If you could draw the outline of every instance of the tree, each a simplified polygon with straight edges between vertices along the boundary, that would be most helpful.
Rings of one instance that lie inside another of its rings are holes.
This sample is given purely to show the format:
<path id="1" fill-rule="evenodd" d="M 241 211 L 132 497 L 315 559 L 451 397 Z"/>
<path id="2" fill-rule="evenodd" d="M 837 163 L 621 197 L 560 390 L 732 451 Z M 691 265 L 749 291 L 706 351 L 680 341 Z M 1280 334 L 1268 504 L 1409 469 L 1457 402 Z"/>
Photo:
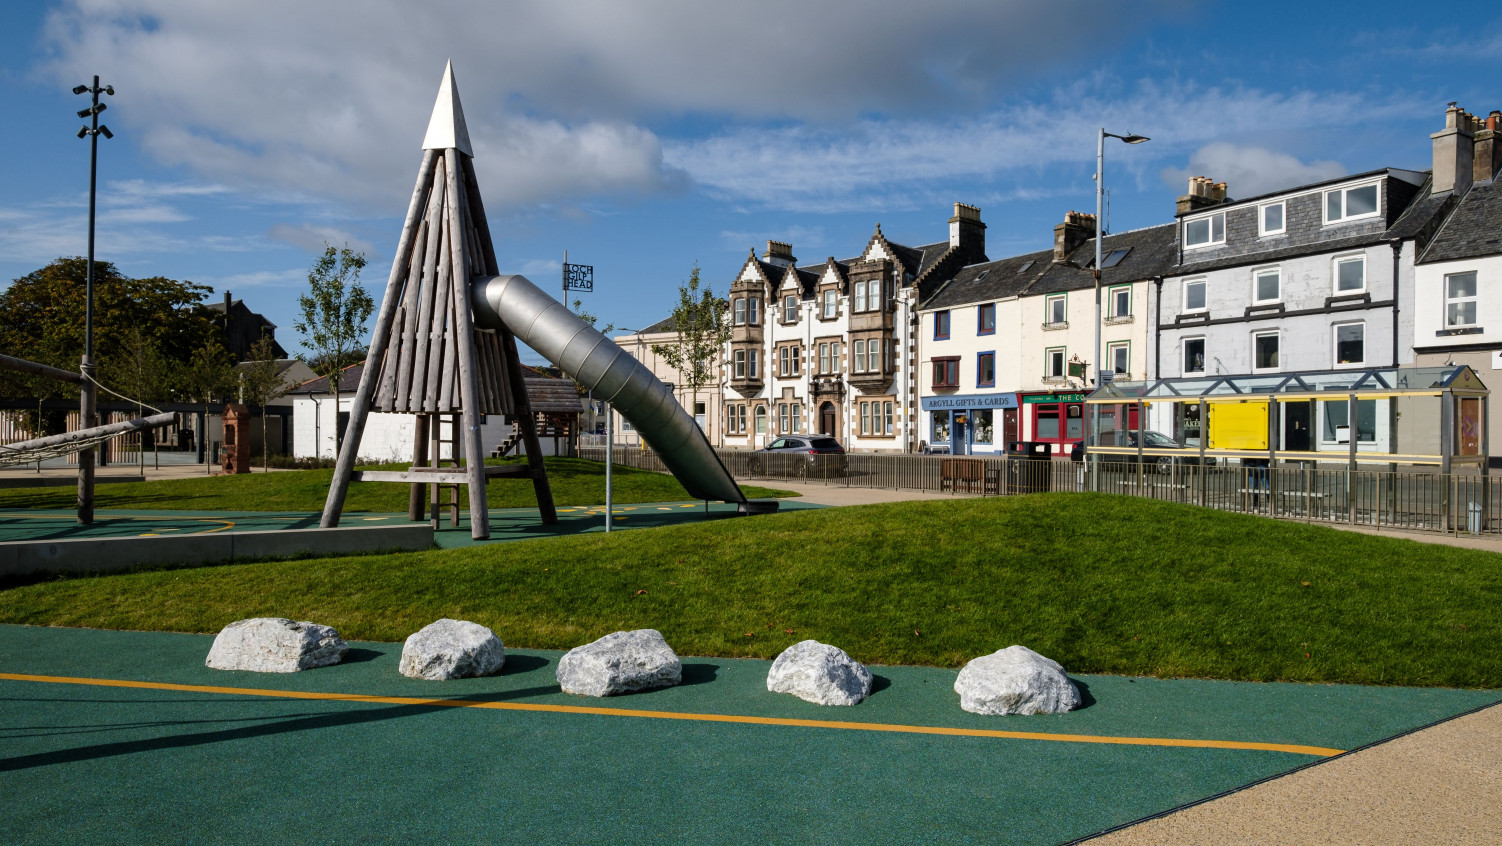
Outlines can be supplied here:
<path id="1" fill-rule="evenodd" d="M 700 388 L 718 379 L 718 363 L 723 345 L 730 339 L 731 327 L 725 316 L 725 301 L 714 296 L 711 285 L 704 285 L 701 291 L 700 270 L 696 263 L 689 278 L 679 289 L 679 301 L 671 316 L 672 324 L 677 336 L 677 343 L 653 344 L 651 350 L 679 373 L 681 385 L 689 389 L 695 407 Z"/>
<path id="2" fill-rule="evenodd" d="M 269 445 L 266 428 L 266 404 L 286 394 L 287 388 L 279 363 L 275 357 L 275 344 L 269 335 L 264 335 L 250 348 L 248 360 L 238 368 L 241 389 L 244 400 L 260 408 L 263 448 L 263 468 L 269 472 Z"/>
<path id="3" fill-rule="evenodd" d="M 363 254 L 351 250 L 348 246 L 338 249 L 326 244 L 324 253 L 314 264 L 309 273 L 309 293 L 298 296 L 301 319 L 294 323 L 294 329 L 304 336 L 303 346 L 313 355 L 302 358 L 315 373 L 328 379 L 333 394 L 337 421 L 340 404 L 339 374 L 344 368 L 360 361 L 365 350 L 360 341 L 365 333 L 365 324 L 374 308 L 373 300 L 357 280 L 367 261 Z M 335 458 L 339 453 L 343 432 L 335 426 Z"/>
<path id="4" fill-rule="evenodd" d="M 94 355 L 102 368 L 124 353 L 133 330 L 140 332 L 166 360 L 182 366 L 204 342 L 221 342 L 222 332 L 203 302 L 211 289 L 201 285 L 158 277 L 135 279 L 124 276 L 110 262 L 95 262 Z M 0 295 L 0 349 L 7 354 L 75 371 L 84 348 L 86 258 L 61 258 L 18 279 Z M 0 396 L 32 396 L 11 374 L 0 372 Z M 76 386 L 65 386 L 64 395 L 76 395 Z"/>
<path id="5" fill-rule="evenodd" d="M 209 404 L 216 395 L 222 395 L 233 386 L 235 379 L 228 353 L 221 344 L 206 343 L 194 351 L 186 365 L 181 369 L 177 381 L 190 400 L 202 403 L 206 418 Z M 204 450 L 206 471 L 213 458 L 210 454 L 204 439 L 207 434 L 201 432 L 196 434 L 200 447 Z"/>
<path id="6" fill-rule="evenodd" d="M 141 327 L 133 327 L 125 333 L 119 352 L 102 360 L 101 375 L 106 383 L 113 385 L 120 393 L 136 401 L 138 416 L 144 416 L 144 405 L 165 398 L 173 367 L 160 352 L 153 337 Z M 152 440 L 154 455 L 156 444 L 155 431 L 142 430 L 143 448 L 147 437 Z"/>

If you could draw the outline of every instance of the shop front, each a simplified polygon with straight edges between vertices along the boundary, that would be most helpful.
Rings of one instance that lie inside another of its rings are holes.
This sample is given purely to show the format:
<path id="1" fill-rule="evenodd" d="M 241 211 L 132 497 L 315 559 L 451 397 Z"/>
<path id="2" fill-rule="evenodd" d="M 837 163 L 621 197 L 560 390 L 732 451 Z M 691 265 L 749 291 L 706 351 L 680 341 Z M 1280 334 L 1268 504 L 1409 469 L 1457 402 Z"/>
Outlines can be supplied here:
<path id="1" fill-rule="evenodd" d="M 1050 452 L 1056 455 L 1069 455 L 1075 443 L 1082 441 L 1085 435 L 1084 393 L 1048 393 L 1025 395 L 1021 397 L 1029 435 L 1025 440 L 1050 444 Z"/>
<path id="2" fill-rule="evenodd" d="M 933 396 L 921 398 L 921 409 L 927 418 L 928 434 L 924 447 L 929 451 L 959 455 L 1003 453 L 1008 441 L 1017 439 L 1019 430 L 1018 394 L 1014 393 L 994 393 L 992 394 Z"/>

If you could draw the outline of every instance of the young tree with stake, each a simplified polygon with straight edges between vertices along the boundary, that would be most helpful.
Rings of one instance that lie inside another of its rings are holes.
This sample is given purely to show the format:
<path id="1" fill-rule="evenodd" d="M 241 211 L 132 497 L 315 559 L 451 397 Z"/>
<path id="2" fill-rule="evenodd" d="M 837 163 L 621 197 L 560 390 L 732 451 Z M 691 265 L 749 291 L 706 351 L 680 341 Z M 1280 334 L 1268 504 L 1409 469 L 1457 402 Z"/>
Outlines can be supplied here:
<path id="1" fill-rule="evenodd" d="M 650 349 L 680 374 L 680 385 L 688 388 L 692 397 L 690 409 L 697 406 L 697 397 L 701 388 L 718 379 L 717 363 L 723 346 L 730 338 L 731 327 L 725 316 L 725 301 L 715 296 L 710 285 L 700 288 L 700 270 L 696 263 L 689 278 L 679 289 L 679 301 L 671 316 L 677 339 L 676 343 L 654 344 Z"/>
<path id="2" fill-rule="evenodd" d="M 372 299 L 359 282 L 359 275 L 366 263 L 363 253 L 352 251 L 347 245 L 340 250 L 325 244 L 325 251 L 309 272 L 309 293 L 298 296 L 298 304 L 301 317 L 294 325 L 294 329 L 304 336 L 303 346 L 313 354 L 303 359 L 315 373 L 328 379 L 334 398 L 335 420 L 338 420 L 340 398 L 339 377 L 343 369 L 358 362 L 364 356 L 365 348 L 360 342 L 366 331 L 365 324 L 375 307 Z M 335 459 L 340 453 L 343 432 L 335 425 Z"/>
<path id="3" fill-rule="evenodd" d="M 267 403 L 285 395 L 288 389 L 275 355 L 276 345 L 269 335 L 264 335 L 249 349 L 249 359 L 238 368 L 243 400 L 260 408 L 263 452 L 263 469 L 269 472 L 269 442 L 267 438 Z"/>

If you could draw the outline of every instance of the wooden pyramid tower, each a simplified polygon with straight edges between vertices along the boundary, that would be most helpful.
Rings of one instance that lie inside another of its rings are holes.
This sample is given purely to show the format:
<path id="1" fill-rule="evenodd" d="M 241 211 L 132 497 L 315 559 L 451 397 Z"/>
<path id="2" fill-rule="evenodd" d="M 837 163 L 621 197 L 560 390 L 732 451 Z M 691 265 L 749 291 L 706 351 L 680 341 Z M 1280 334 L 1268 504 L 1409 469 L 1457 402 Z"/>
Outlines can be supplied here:
<path id="1" fill-rule="evenodd" d="M 439 518 L 439 491 L 450 492 L 451 521 L 457 522 L 459 485 L 468 486 L 472 536 L 478 540 L 489 536 L 486 483 L 492 476 L 529 476 L 533 481 L 544 524 L 557 520 L 513 335 L 509 330 L 477 329 L 471 315 L 470 278 L 499 274 L 472 161 L 472 149 L 450 63 L 446 69 L 423 145 L 425 152 L 380 310 L 321 521 L 323 528 L 337 527 L 350 481 L 410 483 L 409 517 L 421 521 L 424 510 L 423 487 L 428 486 L 435 529 Z M 414 461 L 410 471 L 353 471 L 361 436 L 370 412 L 416 414 Z M 485 468 L 480 415 L 509 415 L 521 429 L 528 465 Z M 450 437 L 441 436 L 447 423 Z"/>

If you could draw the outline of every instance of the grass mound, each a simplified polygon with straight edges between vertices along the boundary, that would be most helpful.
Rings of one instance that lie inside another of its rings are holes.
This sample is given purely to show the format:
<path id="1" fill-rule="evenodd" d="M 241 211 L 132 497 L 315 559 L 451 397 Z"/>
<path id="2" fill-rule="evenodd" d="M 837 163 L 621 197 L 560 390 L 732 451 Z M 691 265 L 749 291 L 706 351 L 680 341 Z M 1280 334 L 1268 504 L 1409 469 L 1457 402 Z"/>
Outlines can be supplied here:
<path id="1" fill-rule="evenodd" d="M 0 622 L 210 632 L 244 616 L 277 615 L 334 625 L 348 638 L 397 641 L 441 616 L 469 619 L 491 626 L 509 645 L 565 649 L 619 629 L 657 627 L 681 654 L 769 658 L 805 637 L 836 644 L 864 663 L 950 665 L 1019 642 L 1079 672 L 1370 684 L 1502 687 L 1502 556 L 1137 499 L 1085 494 L 1043 494 L 999 499 L 914 502 L 797 512 L 610 535 L 598 534 L 425 553 L 313 560 L 78 578 L 0 591 Z"/>
<path id="2" fill-rule="evenodd" d="M 223 476 L 209 476 L 101 485 L 96 488 L 97 509 L 161 509 L 217 511 L 274 511 L 321 512 L 334 474 L 332 468 Z M 549 457 L 545 461 L 556 505 L 602 505 L 604 500 L 604 463 L 577 459 Z M 672 476 L 617 466 L 613 478 L 613 500 L 618 503 L 665 502 L 692 499 Z M 351 484 L 344 510 L 350 512 L 398 513 L 407 511 L 408 487 L 387 483 Z M 0 508 L 73 509 L 76 493 L 72 487 L 0 489 Z M 488 483 L 488 501 L 491 508 L 537 507 L 531 479 L 497 478 Z M 790 492 L 743 485 L 747 497 L 758 498 L 797 495 Z M 489 464 L 524 463 L 524 459 L 487 460 Z M 467 507 L 467 489 L 461 488 L 461 507 Z M 406 465 L 384 465 L 378 469 L 405 469 Z"/>

